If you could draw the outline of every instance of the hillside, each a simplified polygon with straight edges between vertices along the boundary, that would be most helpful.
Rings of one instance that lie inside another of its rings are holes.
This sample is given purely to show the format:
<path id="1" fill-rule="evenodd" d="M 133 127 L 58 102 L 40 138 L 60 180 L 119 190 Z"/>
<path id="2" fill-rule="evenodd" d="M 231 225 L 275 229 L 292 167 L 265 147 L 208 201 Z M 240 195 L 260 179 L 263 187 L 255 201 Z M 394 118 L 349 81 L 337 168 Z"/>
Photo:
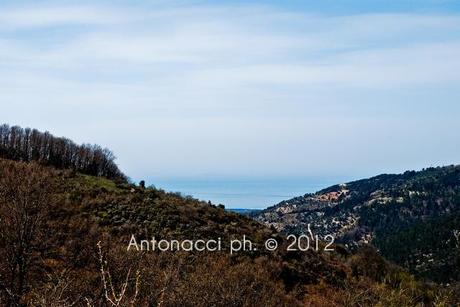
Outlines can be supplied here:
<path id="1" fill-rule="evenodd" d="M 352 254 L 339 245 L 333 246 L 333 252 L 323 252 L 324 243 L 319 242 L 320 250 L 287 251 L 288 239 L 274 229 L 242 215 L 227 211 L 222 207 L 175 193 L 171 193 L 99 174 L 92 175 L 69 166 L 48 163 L 46 159 L 17 161 L 15 146 L 3 150 L 3 155 L 16 158 L 0 160 L 0 306 L 344 306 L 396 305 L 405 306 L 441 304 L 452 305 L 460 301 L 457 286 L 447 288 L 418 281 L 403 269 L 386 261 L 371 248 L 356 249 Z M 223 249 L 219 251 L 180 250 L 160 251 L 128 249 L 133 237 L 148 242 L 154 237 L 158 240 L 221 240 Z M 230 241 L 244 236 L 252 241 L 257 249 L 229 253 Z M 279 246 L 274 252 L 263 249 L 266 239 L 275 239 Z M 60 156 L 51 161 L 61 161 Z M 3 141 L 11 144 L 9 138 Z"/>
<path id="2" fill-rule="evenodd" d="M 376 247 L 384 257 L 401 265 L 419 276 L 440 282 L 450 282 L 459 280 L 459 244 L 456 231 L 460 229 L 460 165 L 425 169 L 419 172 L 409 171 L 399 175 L 382 175 L 371 178 L 333 186 L 313 194 L 309 194 L 284 201 L 263 211 L 255 219 L 286 233 L 301 233 L 306 231 L 308 223 L 318 232 L 324 235 L 331 234 L 337 238 L 336 242 L 340 242 L 351 248 L 370 243 Z"/>
<path id="3" fill-rule="evenodd" d="M 285 252 L 286 239 L 273 231 L 255 221 L 204 202 L 163 191 L 81 174 L 68 170 L 59 170 L 30 163 L 0 160 L 0 202 L 1 234 L 0 255 L 4 260 L 0 266 L 0 305 L 61 306 L 116 306 L 108 303 L 107 297 L 120 295 L 122 306 L 143 306 L 148 305 L 183 306 L 252 306 L 262 304 L 266 306 L 300 306 L 306 304 L 312 306 L 360 304 L 373 305 L 379 302 L 398 303 L 405 307 L 417 302 L 457 301 L 442 289 L 417 282 L 400 268 L 388 264 L 371 250 L 364 250 L 352 255 L 338 247 L 335 253 L 303 252 Z M 144 238 L 156 237 L 181 239 L 222 237 L 223 241 L 243 235 L 249 236 L 256 243 L 270 237 L 276 238 L 284 247 L 275 252 L 254 251 L 230 255 L 225 251 L 216 253 L 178 252 L 127 252 L 126 247 L 132 234 Z M 106 295 L 107 278 L 111 279 L 116 295 Z M 361 296 L 362 291 L 369 292 L 369 296 Z M 101 254 L 97 251 L 101 241 Z M 124 295 L 119 294 L 125 288 Z"/>
<path id="4" fill-rule="evenodd" d="M 0 208 L 1 228 L 0 256 L 5 259 L 0 267 L 0 305 L 69 306 L 74 302 L 79 306 L 109 306 L 105 288 L 109 282 L 114 284 L 115 293 L 126 287 L 121 306 L 157 305 L 170 306 L 206 306 L 210 303 L 216 306 L 253 306 L 254 302 L 268 306 L 303 305 L 306 300 L 315 307 L 328 303 L 341 304 L 346 300 L 377 302 L 386 298 L 392 291 L 409 288 L 418 296 L 404 295 L 390 298 L 395 301 L 406 302 L 433 300 L 435 296 L 401 269 L 391 266 L 370 251 L 352 256 L 340 249 L 334 254 L 324 254 L 312 251 L 302 252 L 286 252 L 284 248 L 272 253 L 261 250 L 230 255 L 227 251 L 217 252 L 127 252 L 127 246 L 133 233 L 140 239 L 161 238 L 185 239 L 221 237 L 223 242 L 246 235 L 257 244 L 270 237 L 277 239 L 283 247 L 286 243 L 285 239 L 269 228 L 253 220 L 201 201 L 149 187 L 143 187 L 82 174 L 69 170 L 60 170 L 29 163 L 0 160 Z M 373 286 L 373 298 L 348 298 L 349 293 L 358 293 L 371 282 Z M 363 265 L 361 259 L 369 252 L 375 257 Z M 383 282 L 382 276 L 387 276 L 396 286 Z M 101 241 L 101 253 L 97 251 Z"/>

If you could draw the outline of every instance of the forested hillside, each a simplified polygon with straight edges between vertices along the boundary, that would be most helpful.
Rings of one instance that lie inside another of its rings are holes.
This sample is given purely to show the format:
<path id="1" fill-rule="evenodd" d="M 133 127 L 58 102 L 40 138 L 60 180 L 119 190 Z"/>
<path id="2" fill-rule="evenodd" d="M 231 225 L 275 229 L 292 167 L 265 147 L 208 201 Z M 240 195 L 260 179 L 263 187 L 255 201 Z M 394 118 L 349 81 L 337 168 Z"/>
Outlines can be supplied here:
<path id="1" fill-rule="evenodd" d="M 419 172 L 409 171 L 399 175 L 384 175 L 330 187 L 314 194 L 309 194 L 282 202 L 274 207 L 268 208 L 256 218 L 285 232 L 304 232 L 309 223 L 322 234 L 330 233 L 337 237 L 338 241 L 352 248 L 369 243 L 378 248 L 383 256 L 407 268 L 422 277 L 441 282 L 450 282 L 459 280 L 459 238 L 456 234 L 460 228 L 460 165 L 425 169 Z"/>
<path id="2" fill-rule="evenodd" d="M 0 157 L 20 161 L 35 161 L 41 164 L 58 168 L 71 169 L 86 174 L 114 179 L 126 180 L 126 176 L 121 172 L 115 162 L 115 157 L 111 151 L 105 148 L 104 149 L 97 145 L 92 145 L 88 144 L 78 145 L 66 138 L 53 136 L 48 132 L 41 132 L 35 129 L 26 128 L 24 129 L 18 126 L 11 127 L 5 124 L 0 126 Z"/>
<path id="3" fill-rule="evenodd" d="M 46 147 L 37 162 L 21 155 L 35 151 L 38 147 L 23 144 L 32 137 L 20 138 L 12 137 L 10 129 L 8 140 L 17 140 L 9 148 L 19 149 L 12 159 L 25 161 L 0 160 L 0 306 L 286 306 L 395 306 L 434 305 L 449 306 L 460 302 L 456 288 L 445 288 L 420 282 L 402 269 L 387 262 L 371 249 L 361 249 L 352 254 L 339 245 L 331 252 L 309 251 L 287 251 L 287 238 L 261 223 L 206 202 L 157 189 L 82 173 L 62 162 L 55 156 L 59 146 Z M 225 248 L 231 239 L 247 236 L 260 249 L 231 254 L 226 250 L 214 252 L 184 251 L 127 251 L 132 234 L 140 240 L 153 238 L 184 240 L 221 238 Z M 267 238 L 275 239 L 280 247 L 275 251 L 263 250 L 263 243 Z"/>
<path id="4" fill-rule="evenodd" d="M 363 304 L 368 305 L 397 303 L 403 306 L 411 306 L 416 303 L 442 301 L 455 302 L 457 298 L 443 289 L 419 283 L 400 268 L 390 265 L 370 250 L 364 250 L 352 255 L 341 249 L 334 253 L 306 252 L 286 252 L 286 239 L 274 231 L 250 219 L 204 202 L 163 191 L 81 174 L 70 171 L 52 169 L 29 163 L 0 160 L 0 256 L 3 260 L 0 265 L 0 304 L 7 306 L 196 306 L 313 306 Z M 275 238 L 284 247 L 273 253 L 261 250 L 230 255 L 228 251 L 212 252 L 149 252 L 126 251 L 132 234 L 139 238 L 148 240 L 153 236 L 170 239 L 221 238 L 223 242 L 245 235 L 258 244 L 268 238 Z M 363 291 L 370 295 L 361 296 Z"/>

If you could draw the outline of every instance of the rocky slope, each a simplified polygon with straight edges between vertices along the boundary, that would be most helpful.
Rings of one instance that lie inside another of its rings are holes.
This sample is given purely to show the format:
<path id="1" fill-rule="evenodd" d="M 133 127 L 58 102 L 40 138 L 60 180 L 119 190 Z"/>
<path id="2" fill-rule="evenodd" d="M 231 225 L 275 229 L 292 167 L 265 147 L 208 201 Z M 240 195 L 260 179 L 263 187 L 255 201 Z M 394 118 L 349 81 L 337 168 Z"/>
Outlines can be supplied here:
<path id="1" fill-rule="evenodd" d="M 309 194 L 284 201 L 261 212 L 256 219 L 285 233 L 307 233 L 309 224 L 320 236 L 331 235 L 339 242 L 352 249 L 364 244 L 372 244 L 379 249 L 382 255 L 404 266 L 419 275 L 438 281 L 446 282 L 459 279 L 458 263 L 459 257 L 457 230 L 460 230 L 460 166 L 450 166 L 446 167 L 430 168 L 418 172 L 410 171 L 397 175 L 382 175 L 371 178 L 333 186 L 313 194 Z"/>

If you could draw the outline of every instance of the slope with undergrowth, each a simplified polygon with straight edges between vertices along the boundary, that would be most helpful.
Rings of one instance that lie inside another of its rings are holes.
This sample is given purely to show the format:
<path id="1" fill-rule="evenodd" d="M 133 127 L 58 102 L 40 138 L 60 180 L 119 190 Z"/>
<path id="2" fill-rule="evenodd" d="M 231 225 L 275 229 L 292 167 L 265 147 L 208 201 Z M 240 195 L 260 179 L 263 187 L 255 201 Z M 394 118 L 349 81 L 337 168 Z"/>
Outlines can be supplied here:
<path id="1" fill-rule="evenodd" d="M 286 252 L 286 239 L 273 230 L 253 220 L 197 200 L 153 188 L 146 188 L 81 174 L 68 170 L 59 170 L 28 163 L 0 160 L 0 217 L 2 221 L 0 232 L 3 239 L 0 244 L 0 255 L 4 260 L 0 266 L 0 298 L 2 305 L 27 304 L 33 306 L 69 306 L 74 302 L 78 306 L 113 306 L 119 298 L 119 306 L 178 306 L 244 306 L 349 305 L 399 304 L 404 306 L 437 301 L 453 302 L 454 297 L 438 287 L 423 285 L 399 268 L 389 264 L 371 250 L 364 250 L 352 255 L 337 246 L 336 252 L 327 254 L 315 252 Z M 227 252 L 127 252 L 126 247 L 132 234 L 140 238 L 158 237 L 180 239 L 221 237 L 223 241 L 245 235 L 258 244 L 270 237 L 276 238 L 282 247 L 274 253 L 261 250 L 231 255 Z"/>
<path id="2" fill-rule="evenodd" d="M 258 215 L 257 219 L 286 233 L 306 231 L 307 225 L 311 224 L 319 233 L 334 235 L 338 241 L 350 247 L 371 243 L 378 248 L 383 256 L 407 268 L 419 276 L 441 282 L 450 282 L 459 280 L 459 264 L 460 196 L 460 166 L 450 166 L 446 167 L 429 168 L 419 172 L 409 171 L 399 175 L 382 175 L 371 178 L 333 186 L 313 194 L 309 194 L 284 201 L 273 207 L 269 208 Z"/>
<path id="3" fill-rule="evenodd" d="M 0 129 L 0 156 L 6 158 L 0 160 L 0 306 L 10 306 L 310 306 L 394 305 L 409 306 L 420 304 L 451 305 L 459 301 L 453 288 L 447 289 L 419 282 L 399 267 L 389 264 L 372 249 L 363 249 L 351 254 L 341 246 L 334 246 L 334 252 L 302 251 L 287 251 L 288 239 L 273 228 L 236 213 L 226 211 L 220 207 L 175 193 L 129 183 L 114 162 L 114 155 L 96 145 L 75 145 L 72 141 L 36 131 L 3 125 Z M 174 240 L 221 239 L 223 251 L 140 251 L 126 249 L 133 236 L 138 240 L 161 239 Z M 244 238 L 252 241 L 256 248 L 231 254 L 228 250 L 231 240 Z M 264 250 L 264 241 L 274 238 L 279 246 L 275 251 Z M 331 192 L 331 197 L 343 197 Z"/>

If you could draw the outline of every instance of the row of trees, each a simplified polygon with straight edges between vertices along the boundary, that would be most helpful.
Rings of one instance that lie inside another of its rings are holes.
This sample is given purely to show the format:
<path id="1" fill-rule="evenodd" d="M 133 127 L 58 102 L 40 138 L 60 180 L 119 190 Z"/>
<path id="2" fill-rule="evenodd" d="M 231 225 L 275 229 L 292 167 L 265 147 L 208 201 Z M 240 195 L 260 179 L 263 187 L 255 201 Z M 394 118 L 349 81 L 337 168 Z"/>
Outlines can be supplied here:
<path id="1" fill-rule="evenodd" d="M 29 162 L 36 161 L 43 165 L 47 165 L 62 169 L 72 169 L 76 171 L 90 175 L 105 177 L 112 179 L 126 179 L 125 175 L 121 172 L 114 161 L 115 157 L 111 151 L 105 148 L 104 149 L 97 145 L 86 144 L 78 145 L 66 138 L 56 137 L 48 132 L 41 132 L 35 129 L 26 128 L 24 129 L 18 126 L 11 127 L 5 124 L 0 126 L 0 157 L 13 160 Z"/>

